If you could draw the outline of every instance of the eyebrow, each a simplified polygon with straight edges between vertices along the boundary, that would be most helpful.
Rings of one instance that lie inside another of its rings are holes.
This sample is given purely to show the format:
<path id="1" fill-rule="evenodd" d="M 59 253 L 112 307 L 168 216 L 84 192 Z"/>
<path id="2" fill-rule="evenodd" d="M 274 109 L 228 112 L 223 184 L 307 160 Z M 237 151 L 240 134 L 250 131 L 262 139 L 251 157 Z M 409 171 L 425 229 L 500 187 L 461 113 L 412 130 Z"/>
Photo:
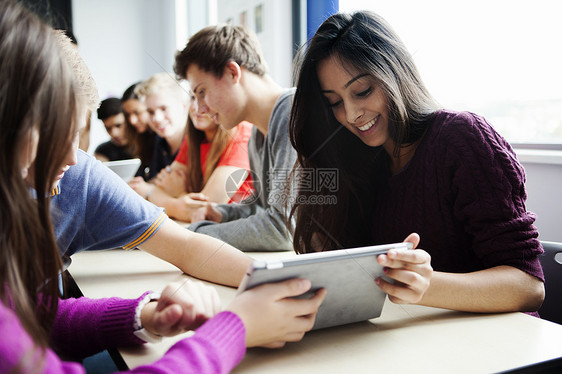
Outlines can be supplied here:
<path id="1" fill-rule="evenodd" d="M 353 78 L 346 83 L 343 88 L 345 89 L 347 88 L 356 81 L 361 78 L 370 74 L 366 73 L 363 73 Z M 327 92 L 325 93 L 334 92 L 333 90 L 332 90 L 324 90 L 321 92 Z"/>

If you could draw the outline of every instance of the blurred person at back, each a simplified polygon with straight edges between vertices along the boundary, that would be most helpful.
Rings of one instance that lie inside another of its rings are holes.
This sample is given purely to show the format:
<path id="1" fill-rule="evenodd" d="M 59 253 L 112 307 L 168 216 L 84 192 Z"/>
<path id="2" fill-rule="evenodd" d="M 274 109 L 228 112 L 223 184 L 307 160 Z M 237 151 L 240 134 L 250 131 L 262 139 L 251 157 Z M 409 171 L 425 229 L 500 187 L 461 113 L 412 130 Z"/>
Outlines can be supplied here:
<path id="1" fill-rule="evenodd" d="M 110 140 L 97 146 L 94 155 L 99 161 L 114 161 L 134 158 L 129 151 L 131 141 L 130 140 L 132 133 L 129 132 L 125 122 L 125 117 L 122 108 L 120 99 L 112 97 L 102 101 L 100 106 L 97 110 L 98 119 L 102 121 L 106 130 L 110 137 Z"/>
<path id="2" fill-rule="evenodd" d="M 141 165 L 136 175 L 142 177 L 147 182 L 150 178 L 150 166 L 154 151 L 156 139 L 156 135 L 149 126 L 149 116 L 146 107 L 137 94 L 135 94 L 135 88 L 142 82 L 137 82 L 126 89 L 121 99 L 122 108 L 125 116 L 126 124 L 132 134 L 132 138 L 131 151 L 133 155 L 141 160 Z"/>
<path id="3" fill-rule="evenodd" d="M 146 183 L 143 177 L 135 177 L 128 183 L 132 188 L 146 199 L 153 188 L 153 179 L 162 169 L 171 164 L 177 155 L 183 140 L 188 116 L 189 104 L 188 92 L 182 87 L 178 81 L 167 73 L 157 73 L 137 86 L 134 91 L 146 106 L 149 117 L 149 126 L 157 135 L 152 159 L 150 165 L 150 170 L 147 177 L 150 182 Z"/>

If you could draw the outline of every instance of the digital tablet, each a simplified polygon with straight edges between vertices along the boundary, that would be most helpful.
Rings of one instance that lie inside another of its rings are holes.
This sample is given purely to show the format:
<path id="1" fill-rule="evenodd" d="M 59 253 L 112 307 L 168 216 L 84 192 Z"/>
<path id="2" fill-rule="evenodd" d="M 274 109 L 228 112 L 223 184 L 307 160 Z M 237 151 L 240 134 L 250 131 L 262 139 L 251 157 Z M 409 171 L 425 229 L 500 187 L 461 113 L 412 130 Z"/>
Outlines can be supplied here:
<path id="1" fill-rule="evenodd" d="M 135 175 L 139 168 L 141 164 L 141 160 L 137 158 L 133 159 L 103 162 L 103 164 L 122 178 L 125 182 L 129 182 Z"/>
<path id="2" fill-rule="evenodd" d="M 313 330 L 372 319 L 380 316 L 385 301 L 386 295 L 374 282 L 376 278 L 384 276 L 383 267 L 377 263 L 376 257 L 381 254 L 385 254 L 390 249 L 412 249 L 412 243 L 396 243 L 392 244 L 337 250 L 299 255 L 291 258 L 266 261 L 254 261 L 238 289 L 238 293 L 265 283 L 278 282 L 294 278 L 302 278 L 309 279 L 312 284 L 311 290 L 300 297 L 309 297 L 317 290 L 321 288 L 327 288 L 327 295 L 318 312 Z"/>

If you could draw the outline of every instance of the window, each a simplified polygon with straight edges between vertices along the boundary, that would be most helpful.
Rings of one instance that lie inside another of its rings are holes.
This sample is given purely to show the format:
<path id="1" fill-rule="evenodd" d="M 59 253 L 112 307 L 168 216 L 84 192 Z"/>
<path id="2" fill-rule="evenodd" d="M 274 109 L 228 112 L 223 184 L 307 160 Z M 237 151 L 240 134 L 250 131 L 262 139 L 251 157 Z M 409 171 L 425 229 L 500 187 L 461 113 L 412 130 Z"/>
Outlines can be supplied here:
<path id="1" fill-rule="evenodd" d="M 374 2 L 370 0 L 340 0 L 340 11 L 366 9 L 372 10 L 386 19 L 402 39 L 412 54 L 423 79 L 431 93 L 446 109 L 467 110 L 483 115 L 511 143 L 562 143 L 562 50 L 560 39 L 562 32 L 562 23 L 559 19 L 562 6 L 558 0 L 521 1 L 517 0 L 475 0 L 469 1 L 431 0 L 391 0 Z"/>

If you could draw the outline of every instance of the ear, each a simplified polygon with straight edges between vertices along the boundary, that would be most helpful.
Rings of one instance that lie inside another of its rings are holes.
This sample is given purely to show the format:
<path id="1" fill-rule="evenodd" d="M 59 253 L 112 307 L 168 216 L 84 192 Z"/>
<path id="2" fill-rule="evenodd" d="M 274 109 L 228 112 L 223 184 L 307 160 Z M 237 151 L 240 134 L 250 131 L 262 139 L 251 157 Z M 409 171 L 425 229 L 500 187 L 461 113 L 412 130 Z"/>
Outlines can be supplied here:
<path id="1" fill-rule="evenodd" d="M 225 77 L 232 80 L 234 84 L 240 81 L 242 72 L 241 67 L 234 61 L 229 61 L 225 66 L 223 74 L 223 77 Z"/>

